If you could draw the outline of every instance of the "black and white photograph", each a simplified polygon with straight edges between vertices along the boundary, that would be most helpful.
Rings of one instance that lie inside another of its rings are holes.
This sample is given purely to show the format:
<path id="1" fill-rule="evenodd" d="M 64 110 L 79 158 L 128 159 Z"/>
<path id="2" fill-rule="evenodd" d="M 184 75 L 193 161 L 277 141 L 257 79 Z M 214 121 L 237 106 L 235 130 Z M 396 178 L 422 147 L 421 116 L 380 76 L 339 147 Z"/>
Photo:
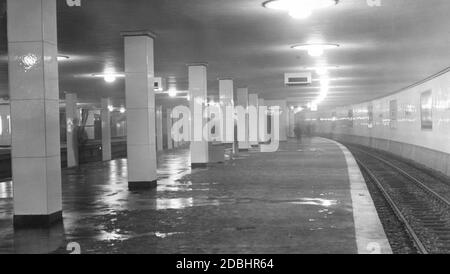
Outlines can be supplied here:
<path id="1" fill-rule="evenodd" d="M 0 255 L 19 254 L 77 255 L 112 254 L 150 255 L 145 259 L 172 271 L 233 273 L 233 271 L 271 273 L 296 263 L 298 255 L 342 254 L 347 255 L 393 255 L 450 254 L 450 0 L 0 0 Z"/>

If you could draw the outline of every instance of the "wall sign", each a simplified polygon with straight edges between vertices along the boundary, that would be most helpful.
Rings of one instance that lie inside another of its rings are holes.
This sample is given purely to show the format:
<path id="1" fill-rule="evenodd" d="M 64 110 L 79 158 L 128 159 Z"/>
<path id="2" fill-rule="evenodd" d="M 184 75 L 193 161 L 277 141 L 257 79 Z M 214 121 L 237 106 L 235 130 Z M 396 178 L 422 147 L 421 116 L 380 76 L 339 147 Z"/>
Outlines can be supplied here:
<path id="1" fill-rule="evenodd" d="M 420 97 L 421 117 L 421 126 L 422 130 L 432 130 L 433 128 L 432 113 L 432 102 L 433 104 L 432 97 L 432 93 L 431 91 L 427 91 L 422 93 Z"/>

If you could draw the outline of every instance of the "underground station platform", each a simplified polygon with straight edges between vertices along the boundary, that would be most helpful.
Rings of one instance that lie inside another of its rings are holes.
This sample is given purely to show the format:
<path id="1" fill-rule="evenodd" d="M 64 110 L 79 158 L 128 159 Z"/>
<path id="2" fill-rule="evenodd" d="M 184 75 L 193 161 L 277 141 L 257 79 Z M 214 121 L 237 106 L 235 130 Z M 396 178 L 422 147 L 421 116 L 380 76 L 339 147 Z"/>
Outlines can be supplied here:
<path id="1" fill-rule="evenodd" d="M 14 233 L 12 223 L 13 212 L 11 181 L 0 183 L 1 192 L 0 233 L 2 240 L 0 253 L 65 253 L 67 244 L 71 242 L 78 242 L 85 253 L 217 253 L 228 254 L 279 253 L 283 254 L 314 253 L 369 253 L 377 251 L 388 254 L 392 252 L 364 180 L 354 159 L 345 147 L 328 139 L 314 138 L 299 144 L 294 140 L 282 144 L 279 151 L 271 153 L 248 152 L 230 156 L 224 164 L 214 164 L 205 168 L 192 170 L 189 165 L 189 149 L 181 149 L 158 154 L 158 185 L 156 189 L 143 192 L 130 192 L 127 187 L 127 159 L 119 159 L 108 162 L 88 164 L 63 171 L 63 224 L 40 234 L 33 230 Z"/>
<path id="2" fill-rule="evenodd" d="M 280 267 L 301 262 L 297 255 L 314 254 L 378 255 L 415 254 L 450 254 L 450 35 L 450 1 L 444 0 L 7 0 L 0 0 L 0 254 L 82 255 L 87 254 L 146 254 L 149 262 L 166 266 L 168 270 L 230 270 L 282 271 Z M 354 265 L 321 260 L 318 266 Z"/>

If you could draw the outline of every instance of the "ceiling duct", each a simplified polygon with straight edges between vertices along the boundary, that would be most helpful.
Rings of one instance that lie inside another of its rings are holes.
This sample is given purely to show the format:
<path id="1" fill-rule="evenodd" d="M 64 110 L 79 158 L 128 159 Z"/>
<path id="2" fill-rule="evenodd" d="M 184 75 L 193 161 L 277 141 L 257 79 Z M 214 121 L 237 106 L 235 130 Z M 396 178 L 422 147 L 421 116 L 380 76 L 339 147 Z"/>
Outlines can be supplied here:
<path id="1" fill-rule="evenodd" d="M 308 85 L 312 83 L 312 73 L 310 72 L 303 72 L 299 73 L 285 73 L 285 85 L 288 86 Z"/>

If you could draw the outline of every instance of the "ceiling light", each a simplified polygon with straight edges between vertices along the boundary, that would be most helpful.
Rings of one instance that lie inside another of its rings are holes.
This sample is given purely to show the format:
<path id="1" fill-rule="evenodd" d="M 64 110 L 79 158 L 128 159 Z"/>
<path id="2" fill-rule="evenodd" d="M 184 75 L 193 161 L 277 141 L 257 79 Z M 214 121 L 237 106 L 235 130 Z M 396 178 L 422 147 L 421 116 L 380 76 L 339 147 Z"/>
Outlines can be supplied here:
<path id="1" fill-rule="evenodd" d="M 319 57 L 323 55 L 325 51 L 326 50 L 333 49 L 339 47 L 339 45 L 337 44 L 300 44 L 292 46 L 293 49 L 302 50 L 303 50 L 307 51 L 310 56 L 315 57 Z"/>
<path id="2" fill-rule="evenodd" d="M 126 110 L 123 106 L 119 109 L 120 113 L 122 113 L 122 114 L 126 112 Z"/>
<path id="3" fill-rule="evenodd" d="M 112 112 L 114 111 L 114 107 L 112 105 L 108 105 L 108 109 L 111 113 Z"/>
<path id="4" fill-rule="evenodd" d="M 171 87 L 168 91 L 169 98 L 170 97 L 176 97 L 178 93 L 176 89 L 172 88 Z"/>
<path id="5" fill-rule="evenodd" d="M 266 8 L 288 12 L 291 17 L 297 19 L 303 19 L 307 18 L 312 14 L 314 10 L 325 8 L 338 4 L 340 0 L 270 0 L 263 3 L 263 6 Z"/>
<path id="6" fill-rule="evenodd" d="M 70 57 L 65 55 L 58 55 L 57 57 L 57 61 L 65 61 L 69 59 L 70 59 Z"/>
<path id="7" fill-rule="evenodd" d="M 310 9 L 295 9 L 297 10 L 293 10 L 289 11 L 289 14 L 292 18 L 297 19 L 305 19 L 311 16 L 312 14 L 312 10 Z"/>
<path id="8" fill-rule="evenodd" d="M 105 82 L 110 83 L 116 82 L 117 78 L 121 78 L 125 77 L 125 74 L 119 73 L 104 73 L 102 74 L 92 74 L 92 77 L 101 78 L 103 78 Z"/>
<path id="9" fill-rule="evenodd" d="M 113 74 L 107 74 L 103 76 L 105 77 L 104 78 L 105 82 L 110 83 L 111 83 L 115 82 L 117 77 Z"/>

